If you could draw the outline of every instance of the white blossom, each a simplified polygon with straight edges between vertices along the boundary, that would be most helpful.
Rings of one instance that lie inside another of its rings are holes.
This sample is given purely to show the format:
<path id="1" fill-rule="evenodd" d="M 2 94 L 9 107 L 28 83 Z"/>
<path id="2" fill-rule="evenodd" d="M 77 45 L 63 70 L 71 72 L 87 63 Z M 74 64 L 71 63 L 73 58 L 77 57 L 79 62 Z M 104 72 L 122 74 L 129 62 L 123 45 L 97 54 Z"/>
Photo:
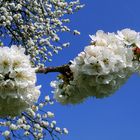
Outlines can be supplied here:
<path id="1" fill-rule="evenodd" d="M 39 139 L 43 138 L 43 134 L 42 133 L 38 133 L 37 138 Z"/>
<path id="2" fill-rule="evenodd" d="M 11 130 L 17 130 L 18 128 L 15 124 L 11 124 L 10 127 Z"/>
<path id="3" fill-rule="evenodd" d="M 49 96 L 45 96 L 45 99 L 48 103 L 50 101 L 50 97 Z"/>
<path id="4" fill-rule="evenodd" d="M 36 114 L 35 113 L 33 110 L 34 109 L 29 108 L 25 111 L 32 117 L 35 117 Z"/>
<path id="5" fill-rule="evenodd" d="M 121 40 L 127 45 L 129 45 L 136 44 L 140 49 L 140 37 L 139 33 L 136 32 L 136 31 L 126 28 L 128 29 L 124 29 L 120 31 L 118 31 L 118 33 L 117 37 Z"/>
<path id="6" fill-rule="evenodd" d="M 41 128 L 39 124 L 34 124 L 34 126 L 36 129 L 40 129 Z"/>
<path id="7" fill-rule="evenodd" d="M 35 68 L 32 67 L 30 63 L 29 56 L 28 56 L 24 54 L 25 50 L 20 46 L 18 47 L 13 45 L 11 48 L 7 47 L 1 47 L 0 50 L 0 115 L 3 116 L 12 115 L 10 116 L 18 115 L 27 108 L 37 101 L 40 94 L 40 86 L 35 86 L 36 80 Z"/>
<path id="8" fill-rule="evenodd" d="M 31 126 L 29 125 L 24 125 L 23 129 L 28 130 L 29 130 Z"/>
<path id="9" fill-rule="evenodd" d="M 25 131 L 24 134 L 26 136 L 28 136 L 30 133 L 27 131 Z"/>
<path id="10" fill-rule="evenodd" d="M 3 132 L 2 135 L 6 137 L 8 137 L 10 135 L 10 131 L 7 130 Z"/>
<path id="11" fill-rule="evenodd" d="M 54 89 L 53 94 L 54 92 L 54 98 L 59 102 L 63 104 L 70 104 L 68 103 L 74 104 L 79 103 L 85 100 L 86 98 L 91 97 L 101 98 L 110 96 L 112 94 L 121 87 L 134 72 L 140 72 L 139 53 L 138 55 L 136 50 L 134 53 L 135 48 L 139 48 L 136 42 L 140 41 L 140 37 L 139 33 L 129 29 L 125 29 L 121 31 L 122 36 L 123 34 L 123 40 L 120 36 L 120 32 L 118 31 L 118 34 L 112 33 L 105 33 L 102 31 L 97 31 L 96 35 L 90 35 L 92 40 L 91 45 L 85 47 L 84 51 L 79 54 L 73 61 L 71 61 L 70 69 L 72 73 L 71 78 L 66 81 L 60 78 L 60 80 L 51 82 L 51 85 Z M 126 42 L 128 40 L 129 44 Z"/>
<path id="12" fill-rule="evenodd" d="M 43 108 L 44 106 L 43 102 L 42 104 L 41 102 L 39 105 L 40 108 Z"/>
<path id="13" fill-rule="evenodd" d="M 68 128 L 63 128 L 63 132 L 64 134 L 68 134 L 69 133 L 67 129 Z"/>
<path id="14" fill-rule="evenodd" d="M 18 126 L 19 125 L 23 124 L 23 119 L 18 119 L 17 122 Z"/>
<path id="15" fill-rule="evenodd" d="M 47 115 L 49 118 L 53 118 L 54 117 L 54 113 L 53 113 L 49 111 L 48 110 Z"/>
<path id="16" fill-rule="evenodd" d="M 56 125 L 56 121 L 52 121 L 53 124 Z"/>
<path id="17" fill-rule="evenodd" d="M 56 127 L 55 130 L 55 131 L 60 132 L 61 132 L 61 131 L 60 127 Z"/>
<path id="18" fill-rule="evenodd" d="M 43 121 L 41 122 L 43 126 L 48 127 L 49 126 L 49 122 L 45 121 Z"/>

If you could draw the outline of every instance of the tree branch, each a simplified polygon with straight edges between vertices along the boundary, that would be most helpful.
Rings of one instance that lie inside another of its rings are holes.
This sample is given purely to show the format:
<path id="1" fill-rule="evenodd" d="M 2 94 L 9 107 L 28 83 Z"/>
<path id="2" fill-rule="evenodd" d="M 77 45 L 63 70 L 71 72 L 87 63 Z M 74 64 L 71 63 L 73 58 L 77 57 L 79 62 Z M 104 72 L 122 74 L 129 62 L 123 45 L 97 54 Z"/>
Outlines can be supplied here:
<path id="1" fill-rule="evenodd" d="M 45 67 L 47 68 L 41 67 L 36 70 L 36 73 L 42 73 L 46 74 L 52 72 L 58 72 L 62 74 L 66 74 L 72 71 L 70 70 L 69 65 L 69 64 L 64 65 L 55 67 Z"/>

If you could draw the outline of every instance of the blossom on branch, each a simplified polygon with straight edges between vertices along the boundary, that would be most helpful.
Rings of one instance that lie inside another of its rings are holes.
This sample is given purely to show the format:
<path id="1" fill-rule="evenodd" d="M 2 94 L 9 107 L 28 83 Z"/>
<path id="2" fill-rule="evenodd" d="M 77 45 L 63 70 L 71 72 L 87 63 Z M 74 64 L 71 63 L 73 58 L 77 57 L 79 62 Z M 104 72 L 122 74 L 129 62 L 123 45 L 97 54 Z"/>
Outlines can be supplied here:
<path id="1" fill-rule="evenodd" d="M 6 139 L 45 139 L 45 137 L 55 139 L 55 138 L 59 139 L 57 135 L 60 134 L 68 134 L 68 130 L 65 128 L 61 128 L 57 126 L 55 121 L 48 120 L 54 117 L 54 113 L 42 110 L 48 103 L 51 104 L 53 103 L 48 96 L 45 97 L 45 101 L 41 101 L 38 103 L 36 103 L 40 94 L 40 86 L 35 86 L 36 80 L 36 73 L 39 72 L 46 74 L 52 70 L 55 72 L 58 69 L 49 68 L 44 71 L 44 65 L 46 61 L 51 61 L 51 57 L 58 52 L 64 48 L 69 47 L 70 43 L 61 41 L 61 33 L 68 32 L 72 33 L 74 35 L 78 35 L 81 33 L 75 29 L 72 30 L 66 25 L 71 21 L 68 17 L 69 15 L 74 13 L 81 9 L 85 5 L 81 5 L 79 0 L 66 1 L 64 0 L 0 0 L 0 65 L 0 115 L 1 119 L 0 123 L 1 131 L 2 136 Z M 60 66 L 58 70 L 62 70 Z M 11 46 L 11 48 L 5 46 Z M 32 67 L 34 67 L 40 68 L 38 69 Z"/>
<path id="2" fill-rule="evenodd" d="M 64 128 L 58 127 L 57 122 L 53 119 L 55 119 L 55 114 L 52 112 L 48 110 L 49 106 L 49 105 L 53 105 L 53 100 L 48 96 L 46 96 L 44 100 L 39 103 L 37 103 L 33 105 L 24 112 L 21 113 L 21 115 L 14 117 L 8 117 L 1 119 L 0 118 L 1 135 L 2 133 L 1 138 L 10 139 L 15 139 L 19 140 L 24 139 L 34 139 L 39 140 L 47 138 L 52 140 L 59 139 L 59 135 L 66 134 L 64 135 L 68 134 L 68 132 L 67 128 Z M 47 107 L 47 109 L 45 108 L 43 107 Z"/>
<path id="3" fill-rule="evenodd" d="M 30 57 L 24 54 L 25 50 L 25 49 L 20 46 L 18 47 L 13 45 L 11 48 L 7 47 L 1 47 L 0 50 L 0 116 L 3 117 L 10 115 L 11 116 L 19 115 L 20 113 L 37 101 L 40 94 L 40 86 L 37 86 L 35 85 L 36 81 L 36 77 L 35 68 L 32 67 L 30 63 Z"/>
<path id="4" fill-rule="evenodd" d="M 79 103 L 85 100 L 86 98 L 91 97 L 102 98 L 110 96 L 112 94 L 121 87 L 134 72 L 139 72 L 140 68 L 139 58 L 139 54 L 137 50 L 139 49 L 140 34 L 132 30 L 128 29 L 123 30 L 118 32 L 118 34 L 112 33 L 105 33 L 102 31 L 97 31 L 96 35 L 92 35 L 90 36 L 92 40 L 89 46 L 85 47 L 84 51 L 79 54 L 73 61 L 71 61 L 70 69 L 72 73 L 71 78 L 68 79 L 66 75 L 62 75 L 67 78 L 62 78 L 58 81 L 51 81 L 51 85 L 54 89 L 53 94 L 54 92 L 54 98 L 58 101 L 63 104 L 74 104 Z"/>
<path id="5" fill-rule="evenodd" d="M 0 0 L 0 34 L 1 40 L 8 37 L 10 41 L 9 44 L 19 44 L 23 46 L 26 50 L 26 54 L 28 54 L 31 56 L 31 60 L 34 65 L 39 65 L 43 64 L 46 60 L 51 61 L 50 57 L 54 53 L 58 53 L 58 51 L 65 47 L 69 46 L 69 43 L 61 43 L 59 35 L 62 32 L 70 32 L 75 35 L 80 33 L 76 30 L 71 30 L 67 25 L 70 21 L 70 20 L 66 15 L 72 14 L 82 8 L 85 5 L 81 5 L 79 0 L 71 1 L 72 2 L 67 2 L 63 0 L 10 0 L 4 1 L 6 0 Z"/>

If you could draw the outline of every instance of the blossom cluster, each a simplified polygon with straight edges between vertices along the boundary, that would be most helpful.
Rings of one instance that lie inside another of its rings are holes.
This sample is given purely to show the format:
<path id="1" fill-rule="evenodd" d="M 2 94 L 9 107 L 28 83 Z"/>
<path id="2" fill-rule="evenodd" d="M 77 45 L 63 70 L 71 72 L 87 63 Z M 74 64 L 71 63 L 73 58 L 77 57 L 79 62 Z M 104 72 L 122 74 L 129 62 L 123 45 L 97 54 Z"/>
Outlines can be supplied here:
<path id="1" fill-rule="evenodd" d="M 68 2 L 61 0 L 9 0 L 11 1 L 0 0 L 0 25 L 1 39 L 4 39 L 5 37 L 9 37 L 9 41 L 11 39 L 10 43 L 15 44 L 15 43 L 19 45 L 19 44 L 26 48 L 26 54 L 30 54 L 32 63 L 33 61 L 35 65 L 40 64 L 42 63 L 40 62 L 45 62 L 46 60 L 51 61 L 50 57 L 54 53 L 58 53 L 58 51 L 65 47 L 69 46 L 69 43 L 61 43 L 59 37 L 58 32 L 71 32 L 75 35 L 80 33 L 76 30 L 71 31 L 71 29 L 66 26 L 66 23 L 70 22 L 70 19 L 65 16 L 66 15 L 72 14 L 77 11 L 83 7 L 84 6 L 80 4 L 79 0 Z"/>
<path id="2" fill-rule="evenodd" d="M 24 54 L 25 53 L 25 49 L 20 46 L 17 46 L 13 45 L 9 48 L 10 47 L 1 47 L 0 50 L 0 116 L 2 117 L 9 116 L 7 115 L 13 116 L 18 115 L 27 108 L 31 106 L 33 103 L 37 101 L 40 94 L 40 86 L 37 86 L 35 85 L 36 81 L 36 77 L 35 68 L 32 67 L 30 61 L 30 57 Z"/>
<path id="3" fill-rule="evenodd" d="M 45 137 L 52 137 L 52 139 L 58 138 L 57 134 L 68 134 L 68 132 L 67 128 L 61 128 L 57 126 L 57 122 L 55 120 L 55 116 L 53 112 L 44 110 L 44 107 L 48 106 L 53 104 L 53 102 L 48 95 L 47 97 L 46 95 L 45 100 L 44 100 L 37 104 L 33 105 L 20 115 L 21 116 L 15 117 L 7 117 L 7 121 L 0 121 L 0 125 L 2 129 L 2 136 L 6 139 L 10 139 L 14 137 L 14 138 L 21 139 L 28 139 L 28 137 L 31 139 L 36 139 L 38 140 L 45 139 Z M 22 131 L 22 133 L 18 133 L 21 131 Z M 6 131 L 5 129 L 6 127 Z"/>
<path id="4" fill-rule="evenodd" d="M 140 33 L 138 33 L 133 30 L 128 29 L 124 29 L 115 33 L 106 33 L 101 30 L 97 31 L 96 35 L 90 35 L 92 41 L 90 45 L 85 47 L 84 51 L 79 54 L 71 63 L 70 68 L 73 74 L 72 76 L 73 78 L 67 82 L 63 79 L 56 81 L 51 82 L 51 86 L 55 89 L 53 91 L 55 99 L 63 104 L 70 104 L 68 103 L 74 104 L 82 102 L 85 98 L 90 97 L 102 98 L 107 97 L 114 93 L 118 88 L 123 85 L 132 74 L 140 71 L 140 65 L 139 61 L 140 51 Z"/>

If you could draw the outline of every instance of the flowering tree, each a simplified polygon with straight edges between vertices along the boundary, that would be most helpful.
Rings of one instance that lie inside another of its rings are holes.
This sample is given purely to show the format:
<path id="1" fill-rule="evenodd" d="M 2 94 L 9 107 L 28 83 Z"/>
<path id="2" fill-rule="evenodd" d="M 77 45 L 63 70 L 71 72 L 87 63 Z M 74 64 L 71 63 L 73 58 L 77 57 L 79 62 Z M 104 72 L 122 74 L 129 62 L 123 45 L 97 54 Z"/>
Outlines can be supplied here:
<path id="1" fill-rule="evenodd" d="M 55 71 L 55 68 L 45 68 L 45 61 L 51 61 L 51 57 L 54 53 L 57 54 L 59 50 L 69 46 L 69 42 L 62 43 L 59 37 L 59 34 L 65 32 L 69 32 L 75 35 L 80 34 L 77 30 L 73 30 L 69 29 L 66 25 L 71 20 L 65 15 L 70 15 L 77 11 L 84 6 L 80 4 L 79 0 L 75 1 L 67 2 L 64 0 L 22 0 L 0 0 L 0 59 L 1 57 L 0 66 L 0 111 L 1 123 L 0 121 L 1 128 L 1 132 L 2 136 L 6 139 L 24 139 L 28 138 L 39 139 L 37 140 L 47 137 L 49 140 L 49 134 L 52 139 L 58 138 L 58 133 L 63 134 L 61 133 L 67 134 L 68 130 L 65 128 L 61 129 L 56 126 L 56 121 L 50 121 L 54 117 L 54 113 L 41 109 L 48 104 L 53 104 L 54 101 L 48 96 L 45 97 L 44 101 L 38 103 L 37 101 L 40 95 L 40 86 L 36 86 L 36 73 L 40 73 L 45 74 L 49 72 Z M 66 70 L 60 70 L 61 72 Z"/>
<path id="2" fill-rule="evenodd" d="M 62 43 L 58 34 L 65 32 L 69 32 L 75 35 L 81 34 L 76 30 L 72 30 L 67 27 L 65 23 L 71 22 L 69 18 L 63 18 L 67 15 L 72 14 L 85 6 L 80 4 L 79 0 L 68 2 L 64 0 L 33 0 L 35 1 L 27 0 L 0 0 L 0 77 L 0 111 L 1 123 L 0 121 L 1 128 L 0 130 L 3 137 L 8 140 L 11 139 L 35 139 L 39 140 L 45 138 L 54 140 L 59 138 L 58 134 L 68 134 L 68 130 L 65 128 L 56 127 L 56 122 L 50 119 L 54 117 L 54 113 L 44 110 L 44 107 L 48 104 L 53 104 L 55 100 L 64 105 L 67 104 L 77 104 L 83 102 L 86 98 L 91 97 L 102 98 L 107 97 L 114 93 L 120 86 L 126 82 L 130 75 L 140 70 L 139 58 L 140 56 L 140 34 L 131 29 L 125 29 L 116 33 L 105 33 L 102 31 L 97 31 L 96 35 L 90 35 L 91 41 L 90 45 L 86 46 L 83 52 L 82 52 L 72 61 L 64 65 L 56 67 L 45 67 L 45 61 L 51 61 L 51 57 L 54 53 L 57 54 L 59 50 L 69 46 L 70 42 Z M 56 81 L 52 81 L 51 85 L 54 89 L 54 99 L 52 99 L 47 95 L 42 102 L 38 102 L 41 86 L 36 86 L 36 73 L 46 74 L 50 72 L 59 72 L 59 74 Z"/>

